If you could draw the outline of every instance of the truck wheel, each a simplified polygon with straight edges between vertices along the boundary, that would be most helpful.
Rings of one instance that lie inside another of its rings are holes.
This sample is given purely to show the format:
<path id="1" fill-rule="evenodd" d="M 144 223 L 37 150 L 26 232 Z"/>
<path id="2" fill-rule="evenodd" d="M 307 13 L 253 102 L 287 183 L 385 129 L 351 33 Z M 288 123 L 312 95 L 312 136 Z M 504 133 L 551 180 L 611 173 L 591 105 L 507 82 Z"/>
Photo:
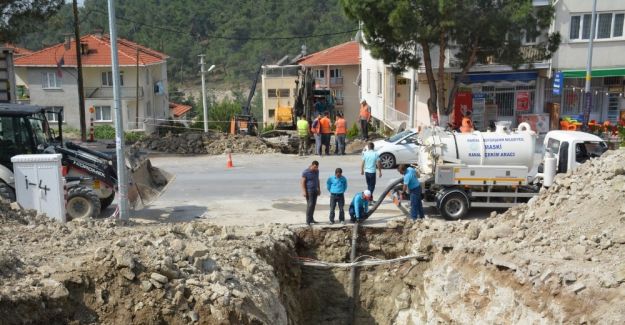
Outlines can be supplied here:
<path id="1" fill-rule="evenodd" d="M 11 202 L 16 201 L 16 198 L 14 190 L 7 184 L 1 181 L 0 182 L 0 197 Z"/>
<path id="2" fill-rule="evenodd" d="M 103 210 L 107 208 L 107 207 L 111 205 L 115 198 L 115 192 L 112 192 L 110 196 L 106 198 L 100 199 L 101 206 L 101 210 Z"/>
<path id="3" fill-rule="evenodd" d="M 100 215 L 101 207 L 100 199 L 94 190 L 90 188 L 82 186 L 76 186 L 69 189 L 66 207 L 67 217 L 68 221 L 73 219 L 82 218 L 95 218 Z"/>
<path id="4" fill-rule="evenodd" d="M 379 156 L 381 167 L 384 169 L 390 169 L 394 167 L 395 167 L 395 158 L 392 154 L 388 153 L 385 153 Z"/>
<path id="5" fill-rule="evenodd" d="M 451 220 L 456 220 L 464 218 L 467 214 L 469 209 L 468 203 L 466 197 L 460 193 L 456 192 L 455 193 L 451 193 L 445 196 L 440 203 L 439 207 L 441 215 L 445 218 Z"/>

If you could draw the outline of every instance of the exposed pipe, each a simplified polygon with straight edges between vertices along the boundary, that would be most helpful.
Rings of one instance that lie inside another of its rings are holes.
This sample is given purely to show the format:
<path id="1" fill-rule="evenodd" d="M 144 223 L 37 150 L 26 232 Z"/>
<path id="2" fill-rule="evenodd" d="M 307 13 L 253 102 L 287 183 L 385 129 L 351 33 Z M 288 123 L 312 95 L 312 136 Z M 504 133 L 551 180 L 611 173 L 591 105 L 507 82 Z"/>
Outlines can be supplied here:
<path id="1" fill-rule="evenodd" d="M 358 272 L 357 271 L 357 266 L 354 264 L 352 264 L 350 271 L 350 275 L 349 284 L 350 282 L 349 291 L 350 307 L 349 320 L 348 324 L 354 324 L 356 308 L 357 301 L 357 297 L 356 280 Z M 356 261 L 357 245 L 359 226 L 359 222 L 355 222 L 353 226 L 352 231 L 352 247 L 350 257 L 350 262 L 355 263 Z"/>

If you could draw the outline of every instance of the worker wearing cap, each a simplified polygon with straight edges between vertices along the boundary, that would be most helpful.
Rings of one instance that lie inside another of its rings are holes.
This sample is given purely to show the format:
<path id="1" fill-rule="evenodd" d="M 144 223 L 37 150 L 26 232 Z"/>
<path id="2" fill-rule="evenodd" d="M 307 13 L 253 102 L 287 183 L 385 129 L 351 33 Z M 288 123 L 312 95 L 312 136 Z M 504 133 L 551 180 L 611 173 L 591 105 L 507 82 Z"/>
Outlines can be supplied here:
<path id="1" fill-rule="evenodd" d="M 361 136 L 363 140 L 368 140 L 368 123 L 370 122 L 371 116 L 371 109 L 369 105 L 367 103 L 365 99 L 361 100 L 359 115 L 361 128 Z"/>
<path id="2" fill-rule="evenodd" d="M 300 117 L 297 123 L 297 127 L 299 139 L 299 156 L 307 155 L 308 153 L 308 144 L 309 128 L 309 124 L 307 120 L 306 120 L 304 116 L 300 116 Z"/>
<path id="3" fill-rule="evenodd" d="M 469 117 L 466 116 L 462 118 L 462 123 L 460 128 L 460 132 L 463 133 L 470 133 L 474 131 L 473 123 Z"/>
<path id="4" fill-rule="evenodd" d="M 329 116 L 329 112 L 326 111 L 320 121 L 321 142 L 322 146 L 325 146 L 325 150 L 324 150 L 326 155 L 330 155 L 330 141 L 332 133 L 331 122 Z"/>
<path id="5" fill-rule="evenodd" d="M 321 155 L 321 128 L 320 121 L 322 116 L 319 114 L 316 119 L 312 122 L 311 131 L 314 137 L 315 141 L 315 154 L 320 155 Z"/>
<path id="6" fill-rule="evenodd" d="M 341 112 L 338 112 L 336 120 L 334 124 L 335 126 L 335 136 L 336 142 L 335 140 L 336 146 L 335 153 L 338 155 L 345 155 L 345 145 L 346 135 L 347 129 L 346 122 Z"/>
<path id="7" fill-rule="evenodd" d="M 408 167 L 404 164 L 398 165 L 398 170 L 401 175 L 403 175 L 403 191 L 406 192 L 409 190 L 410 195 L 411 213 L 411 220 L 423 219 L 425 218 L 421 198 L 421 187 L 420 182 L 418 178 L 416 170 L 412 167 Z"/>
<path id="8" fill-rule="evenodd" d="M 351 218 L 351 222 L 360 221 L 366 219 L 368 210 L 369 203 L 372 201 L 372 195 L 369 190 L 365 190 L 365 191 L 357 193 L 352 200 L 351 204 L 350 202 L 349 213 Z"/>

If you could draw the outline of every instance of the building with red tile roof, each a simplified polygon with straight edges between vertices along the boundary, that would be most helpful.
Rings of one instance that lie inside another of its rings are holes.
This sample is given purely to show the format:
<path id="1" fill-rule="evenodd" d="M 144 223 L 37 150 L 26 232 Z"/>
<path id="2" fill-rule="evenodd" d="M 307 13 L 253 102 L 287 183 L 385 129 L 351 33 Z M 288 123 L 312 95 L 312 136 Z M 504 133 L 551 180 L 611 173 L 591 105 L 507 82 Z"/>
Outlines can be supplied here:
<path id="1" fill-rule="evenodd" d="M 16 46 L 10 43 L 4 43 L 1 47 L 7 48 L 13 51 L 13 56 L 16 58 L 24 55 L 31 54 L 33 51 L 23 48 Z"/>
<path id="2" fill-rule="evenodd" d="M 123 38 L 118 38 L 117 42 L 120 71 L 121 110 L 125 129 L 151 132 L 159 124 L 171 119 L 167 91 L 167 55 Z M 79 122 L 76 41 L 70 40 L 15 58 L 15 72 L 18 91 L 18 101 L 34 104 L 63 108 L 65 123 L 72 127 L 79 128 Z M 87 121 L 93 118 L 95 125 L 112 124 L 116 118 L 112 84 L 113 80 L 111 61 L 111 43 L 108 35 L 90 34 L 81 37 L 79 43 L 81 55 L 85 104 Z M 94 107 L 94 113 L 90 113 L 89 107 Z"/>
<path id="3" fill-rule="evenodd" d="M 298 65 L 309 66 L 329 65 L 340 66 L 358 65 L 360 61 L 359 58 L 359 44 L 355 41 L 349 41 L 309 55 L 305 56 L 298 60 Z"/>
<path id="4" fill-rule="evenodd" d="M 169 104 L 169 108 L 172 116 L 176 119 L 184 119 L 187 113 L 191 111 L 192 110 L 192 106 L 178 103 L 170 102 Z"/>

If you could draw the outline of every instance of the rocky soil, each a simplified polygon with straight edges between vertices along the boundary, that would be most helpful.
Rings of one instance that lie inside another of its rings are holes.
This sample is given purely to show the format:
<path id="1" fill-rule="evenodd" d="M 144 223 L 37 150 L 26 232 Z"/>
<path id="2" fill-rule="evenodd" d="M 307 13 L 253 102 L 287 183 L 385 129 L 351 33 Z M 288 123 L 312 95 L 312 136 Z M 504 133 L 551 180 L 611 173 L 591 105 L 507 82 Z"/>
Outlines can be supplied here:
<path id="1" fill-rule="evenodd" d="M 345 324 L 353 320 L 355 324 L 553 324 L 625 324 L 625 186 L 625 150 L 607 152 L 602 158 L 589 161 L 572 174 L 558 175 L 554 185 L 529 202 L 483 220 L 464 220 L 451 222 L 435 219 L 415 222 L 399 219 L 391 221 L 383 228 L 361 228 L 357 251 L 360 260 L 389 259 L 416 254 L 425 258 L 358 268 L 357 297 L 352 316 L 352 304 L 348 294 L 350 268 L 307 266 L 304 261 L 349 262 L 352 227 L 289 227 L 278 225 L 259 227 L 218 227 L 202 221 L 162 225 L 119 224 L 111 220 L 78 220 L 61 224 L 0 201 L 0 319 L 3 324 L 43 323 L 52 324 Z"/>
<path id="2" fill-rule="evenodd" d="M 211 132 L 207 134 L 190 132 L 188 133 L 175 134 L 169 133 L 165 136 L 153 135 L 134 145 L 144 149 L 169 153 L 184 154 L 209 154 L 214 155 L 223 154 L 227 152 L 234 153 L 263 154 L 266 153 L 273 153 L 293 150 L 278 143 L 273 143 L 258 137 L 237 135 L 232 135 L 215 132 Z"/>

